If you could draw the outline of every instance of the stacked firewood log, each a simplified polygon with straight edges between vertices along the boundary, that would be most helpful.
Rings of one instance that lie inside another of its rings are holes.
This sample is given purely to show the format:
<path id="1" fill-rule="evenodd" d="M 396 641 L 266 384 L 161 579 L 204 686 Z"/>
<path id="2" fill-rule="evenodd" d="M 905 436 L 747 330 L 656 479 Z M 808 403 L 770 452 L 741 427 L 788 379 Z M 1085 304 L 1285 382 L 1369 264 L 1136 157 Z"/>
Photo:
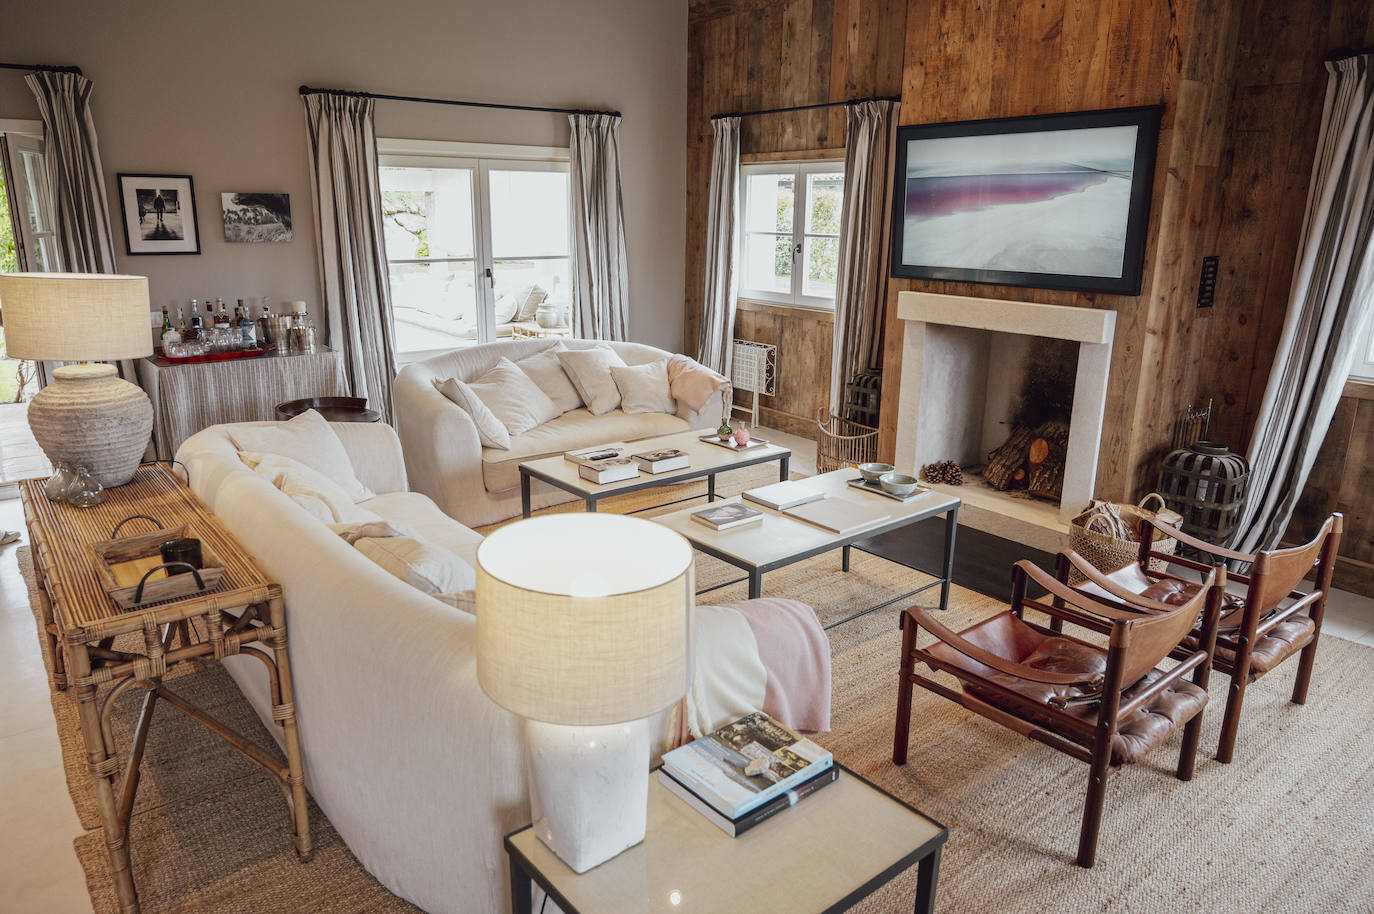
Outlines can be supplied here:
<path id="1" fill-rule="evenodd" d="M 1001 491 L 1016 489 L 1026 490 L 1030 495 L 1058 501 L 1062 493 L 1069 427 L 1063 423 L 1050 421 L 1035 429 L 1017 425 L 1005 443 L 989 454 L 982 474 L 993 487 Z"/>

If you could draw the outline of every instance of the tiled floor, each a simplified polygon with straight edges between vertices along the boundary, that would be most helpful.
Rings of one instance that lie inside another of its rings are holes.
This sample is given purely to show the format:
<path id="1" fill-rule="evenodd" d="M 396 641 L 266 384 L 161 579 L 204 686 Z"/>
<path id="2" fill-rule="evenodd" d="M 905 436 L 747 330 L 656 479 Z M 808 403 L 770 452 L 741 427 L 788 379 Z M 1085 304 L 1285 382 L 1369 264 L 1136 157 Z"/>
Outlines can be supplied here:
<path id="1" fill-rule="evenodd" d="M 72 840 L 82 832 L 66 789 L 48 696 L 48 689 L 24 585 L 15 562 L 17 544 L 0 548 L 0 695 L 6 697 L 0 703 L 0 892 L 0 910 L 22 914 L 79 914 L 92 910 L 83 875 L 72 849 Z M 1374 646 L 1374 600 L 1339 592 L 1329 602 L 1325 630 L 1329 634 Z M 759 428 L 757 434 L 793 449 L 793 469 L 808 475 L 815 472 L 815 443 L 771 429 Z M 23 531 L 22 509 L 10 486 L 0 490 L 0 529 Z M 0 450 L 3 445 L 4 410 L 0 407 Z"/>
<path id="2" fill-rule="evenodd" d="M 50 475 L 52 471 L 50 464 L 34 439 L 28 425 L 26 403 L 0 404 L 0 483 L 12 483 L 23 479 Z"/>

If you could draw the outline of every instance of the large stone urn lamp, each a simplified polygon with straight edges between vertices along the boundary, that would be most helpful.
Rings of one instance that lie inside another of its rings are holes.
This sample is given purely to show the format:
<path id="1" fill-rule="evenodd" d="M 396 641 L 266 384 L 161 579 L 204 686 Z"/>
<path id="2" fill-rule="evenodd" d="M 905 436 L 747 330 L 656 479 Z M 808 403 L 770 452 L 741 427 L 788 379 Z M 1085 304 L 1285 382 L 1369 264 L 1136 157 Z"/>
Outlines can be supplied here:
<path id="1" fill-rule="evenodd" d="M 28 406 L 28 421 L 35 438 L 51 462 L 84 465 L 105 488 L 130 482 L 150 441 L 153 419 L 150 399 L 138 386 L 118 377 L 116 367 L 96 361 L 141 358 L 152 354 L 147 277 L 111 274 L 0 273 L 0 312 L 7 351 L 10 358 L 79 363 L 60 366 L 52 372 L 53 382 L 41 389 Z"/>
<path id="2" fill-rule="evenodd" d="M 525 718 L 532 819 L 536 835 L 578 874 L 643 841 L 646 829 L 652 715 L 674 705 L 687 691 L 690 674 L 690 616 L 694 599 L 692 550 L 684 538 L 667 528 L 642 519 L 591 513 L 555 515 L 523 521 L 495 531 L 482 542 L 477 553 L 477 676 L 484 691 L 497 704 Z"/>

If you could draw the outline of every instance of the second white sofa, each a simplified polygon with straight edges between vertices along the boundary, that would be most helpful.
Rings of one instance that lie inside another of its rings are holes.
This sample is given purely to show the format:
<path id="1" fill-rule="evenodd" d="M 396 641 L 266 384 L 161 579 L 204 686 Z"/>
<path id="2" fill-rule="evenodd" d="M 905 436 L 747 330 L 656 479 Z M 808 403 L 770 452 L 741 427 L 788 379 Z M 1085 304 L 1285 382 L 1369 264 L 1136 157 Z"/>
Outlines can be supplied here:
<path id="1" fill-rule="evenodd" d="M 521 340 L 486 344 L 458 350 L 405 366 L 399 373 L 393 389 L 397 428 L 402 441 L 407 471 L 412 489 L 430 496 L 443 511 L 468 526 L 482 526 L 516 516 L 521 512 L 518 463 L 613 441 L 627 442 L 694 429 L 713 429 L 720 423 L 721 399 L 717 393 L 696 413 L 679 402 L 675 414 L 657 413 L 627 414 L 618 408 L 597 417 L 583 407 L 568 412 L 524 434 L 512 437 L 510 450 L 483 448 L 469 413 L 436 390 L 435 382 L 454 377 L 467 382 L 490 370 L 502 356 L 516 361 L 562 344 L 573 350 L 608 344 L 627 365 L 640 365 L 670 357 L 668 352 L 644 344 L 579 340 Z M 535 509 L 571 500 L 571 496 L 535 481 L 532 502 Z"/>

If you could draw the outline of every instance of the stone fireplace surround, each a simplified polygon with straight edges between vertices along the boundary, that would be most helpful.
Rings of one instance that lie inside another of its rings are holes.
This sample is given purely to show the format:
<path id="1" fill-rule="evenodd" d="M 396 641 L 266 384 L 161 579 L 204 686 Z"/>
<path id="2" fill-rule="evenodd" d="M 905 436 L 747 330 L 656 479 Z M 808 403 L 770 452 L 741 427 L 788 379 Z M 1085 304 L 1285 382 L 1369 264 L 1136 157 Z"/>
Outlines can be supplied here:
<path id="1" fill-rule="evenodd" d="M 988 401 L 1007 389 L 1006 354 L 1019 350 L 1014 335 L 1070 340 L 1079 344 L 1062 501 L 1057 506 L 999 492 L 966 475 L 967 485 L 949 490 L 966 500 L 961 520 L 977 528 L 1053 552 L 1064 545 L 1068 521 L 1090 501 L 1094 491 L 1116 315 L 1115 311 L 917 292 L 901 292 L 897 303 L 904 329 L 895 459 L 897 470 L 915 474 L 923 464 L 948 459 L 971 461 L 1001 441 L 988 442 L 1000 432 L 991 411 L 1000 408 Z"/>

